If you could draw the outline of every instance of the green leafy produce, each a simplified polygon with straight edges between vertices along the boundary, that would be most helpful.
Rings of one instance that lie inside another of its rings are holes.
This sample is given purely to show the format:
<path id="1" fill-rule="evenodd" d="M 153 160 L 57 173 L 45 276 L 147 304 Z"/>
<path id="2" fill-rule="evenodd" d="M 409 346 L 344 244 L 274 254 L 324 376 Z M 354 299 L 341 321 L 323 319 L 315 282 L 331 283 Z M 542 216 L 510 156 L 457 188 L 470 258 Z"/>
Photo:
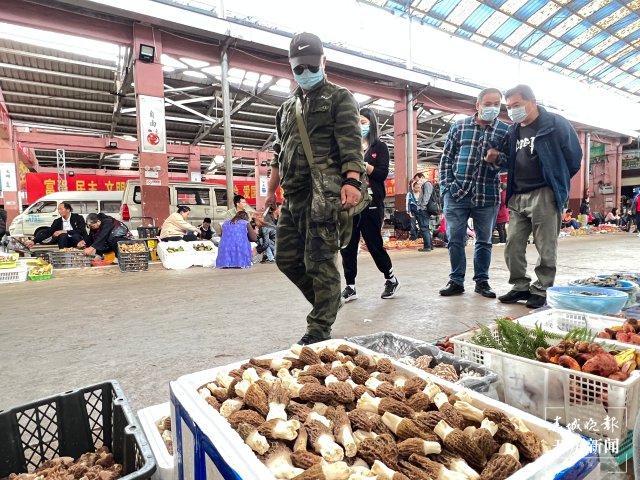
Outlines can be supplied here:
<path id="1" fill-rule="evenodd" d="M 521 325 L 515 321 L 502 318 L 496 320 L 497 327 L 495 333 L 487 325 L 479 325 L 480 331 L 471 338 L 470 342 L 480 346 L 491 348 L 507 353 L 531 359 L 536 359 L 535 353 L 537 348 L 542 347 L 546 349 L 550 347 L 548 340 L 556 340 L 571 339 L 585 341 L 591 341 L 593 337 L 592 333 L 585 328 L 575 329 L 564 335 L 546 331 L 538 324 L 532 329 Z"/>

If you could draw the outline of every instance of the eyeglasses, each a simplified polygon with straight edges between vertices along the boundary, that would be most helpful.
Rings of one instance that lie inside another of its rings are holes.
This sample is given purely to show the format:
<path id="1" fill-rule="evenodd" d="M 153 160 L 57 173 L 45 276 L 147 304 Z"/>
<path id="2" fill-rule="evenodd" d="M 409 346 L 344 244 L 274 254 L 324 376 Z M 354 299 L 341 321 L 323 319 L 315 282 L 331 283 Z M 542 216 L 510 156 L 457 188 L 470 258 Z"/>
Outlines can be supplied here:
<path id="1" fill-rule="evenodd" d="M 302 64 L 293 68 L 293 72 L 298 75 L 300 75 L 305 71 L 303 70 L 307 69 L 312 73 L 317 73 L 319 70 L 320 66 L 318 65 L 306 65 Z"/>

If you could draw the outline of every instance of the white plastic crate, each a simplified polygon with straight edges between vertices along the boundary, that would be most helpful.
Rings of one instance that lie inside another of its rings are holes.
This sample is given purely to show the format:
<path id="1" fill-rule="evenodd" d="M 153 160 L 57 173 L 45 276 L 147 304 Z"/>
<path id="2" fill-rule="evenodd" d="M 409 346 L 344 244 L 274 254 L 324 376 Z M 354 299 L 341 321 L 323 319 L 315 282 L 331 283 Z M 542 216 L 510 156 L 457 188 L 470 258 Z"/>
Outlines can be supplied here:
<path id="1" fill-rule="evenodd" d="M 7 269 L 0 269 L 0 284 L 17 283 L 26 281 L 28 272 L 28 267 L 26 266 L 20 265 L 15 268 Z"/>
<path id="2" fill-rule="evenodd" d="M 226 366 L 215 368 L 184 376 L 170 384 L 172 422 L 176 463 L 174 478 L 178 480 L 274 480 L 274 476 L 219 413 L 210 406 L 198 393 L 199 387 L 215 380 L 217 373 L 221 370 L 227 371 L 241 366 L 247 360 Z M 588 452 L 583 439 L 565 429 L 546 422 L 475 392 L 469 392 L 474 399 L 473 404 L 479 408 L 493 407 L 504 411 L 507 415 L 520 417 L 532 431 L 555 447 L 535 462 L 531 463 L 509 478 L 511 480 L 547 480 L 557 478 L 585 479 L 595 467 L 598 461 L 590 460 L 591 469 L 577 476 L 572 468 L 585 458 Z M 418 375 L 457 391 L 460 387 L 428 374 L 422 370 L 392 361 L 398 370 L 413 376 Z M 313 345 L 322 349 L 326 345 L 335 347 L 347 343 L 365 354 L 379 357 L 383 355 L 342 340 L 331 340 Z M 288 350 L 264 356 L 270 358 L 278 358 L 290 355 Z M 565 477 L 556 475 L 564 471 Z"/>
<path id="3" fill-rule="evenodd" d="M 540 418 L 566 425 L 576 423 L 582 426 L 591 420 L 597 424 L 597 432 L 593 429 L 588 432 L 580 430 L 579 433 L 595 438 L 608 438 L 622 440 L 633 427 L 638 412 L 640 389 L 640 372 L 634 371 L 628 380 L 622 382 L 564 368 L 558 365 L 538 361 L 521 357 L 471 343 L 471 339 L 477 331 L 472 331 L 451 338 L 455 355 L 484 365 L 497 373 L 500 379 L 498 391 L 501 400 L 509 405 L 532 414 Z M 495 336 L 497 326 L 494 324 L 489 326 Z M 618 428 L 611 428 L 611 419 L 617 422 Z"/>
<path id="4" fill-rule="evenodd" d="M 182 241 L 159 242 L 157 248 L 157 254 L 163 265 L 167 269 L 186 269 L 193 266 L 193 250 L 189 242 Z M 185 250 L 181 252 L 167 253 L 167 249 L 172 248 L 178 248 L 181 247 Z"/>
<path id="5" fill-rule="evenodd" d="M 190 246 L 192 250 L 193 262 L 193 266 L 200 266 L 208 268 L 215 267 L 218 251 L 218 247 L 216 247 L 212 241 L 202 240 L 198 240 L 190 243 L 192 244 Z M 210 246 L 212 249 L 209 251 L 199 251 L 195 250 L 195 245 L 203 245 Z"/>
<path id="6" fill-rule="evenodd" d="M 156 423 L 163 417 L 170 415 L 170 403 L 165 403 L 148 407 L 137 412 L 138 418 L 148 440 L 156 461 L 157 468 L 151 479 L 154 480 L 172 480 L 174 475 L 174 457 L 169 453 L 157 427 Z"/>

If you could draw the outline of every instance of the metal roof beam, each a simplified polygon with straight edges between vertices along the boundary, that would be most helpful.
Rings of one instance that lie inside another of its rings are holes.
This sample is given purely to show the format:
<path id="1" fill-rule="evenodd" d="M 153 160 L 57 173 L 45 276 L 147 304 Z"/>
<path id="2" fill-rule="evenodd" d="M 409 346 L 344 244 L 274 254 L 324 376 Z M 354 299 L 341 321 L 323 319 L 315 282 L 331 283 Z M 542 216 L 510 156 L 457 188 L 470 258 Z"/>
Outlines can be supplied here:
<path id="1" fill-rule="evenodd" d="M 114 80 L 114 90 L 117 94 L 114 100 L 112 115 L 112 119 L 110 131 L 110 136 L 114 135 L 119 120 L 121 116 L 123 103 L 129 90 L 130 90 L 133 77 L 133 71 L 134 57 L 132 48 L 128 48 L 126 64 L 122 65 L 122 71 L 118 73 L 121 77 Z"/>
<path id="2" fill-rule="evenodd" d="M 110 126 L 110 122 L 103 122 L 86 120 L 76 119 L 72 119 L 42 115 L 34 114 L 33 113 L 27 114 L 15 113 L 11 113 L 11 118 L 15 117 L 32 118 L 36 118 L 44 120 L 48 120 L 66 122 L 70 122 L 90 124 L 99 125 L 105 125 Z"/>
<path id="3" fill-rule="evenodd" d="M 77 99 L 76 98 L 64 97 L 41 94 L 3 90 L 5 96 L 15 96 L 29 98 L 48 100 L 57 101 L 61 101 L 73 103 L 93 105 L 111 106 L 112 103 L 93 100 Z"/>
<path id="4" fill-rule="evenodd" d="M 105 65 L 83 61 L 70 59 L 64 57 L 41 54 L 22 50 L 10 49 L 11 48 L 0 47 L 0 53 L 12 54 L 17 56 L 34 58 L 51 61 L 83 66 L 91 68 L 108 70 L 111 71 L 116 71 L 117 69 L 115 65 Z"/>
<path id="5" fill-rule="evenodd" d="M 93 77 L 77 74 L 70 73 L 57 71 L 24 66 L 5 63 L 0 63 L 0 67 L 5 69 L 23 71 L 37 74 L 58 76 L 66 78 L 71 78 L 90 81 L 93 81 L 101 83 L 107 83 L 111 84 L 113 80 L 103 78 Z"/>
<path id="6" fill-rule="evenodd" d="M 63 85 L 53 84 L 45 82 L 31 81 L 12 77 L 0 76 L 0 81 L 10 82 L 43 88 L 61 89 L 60 90 L 79 92 L 86 94 L 94 94 L 101 95 L 112 96 L 115 94 L 111 91 L 97 90 L 92 89 L 77 87 L 72 87 Z"/>
<path id="7" fill-rule="evenodd" d="M 111 116 L 113 114 L 110 112 L 97 111 L 89 110 L 84 110 L 72 109 L 64 107 L 58 107 L 29 104 L 13 102 L 6 102 L 6 106 L 7 105 L 23 108 L 57 111 L 65 112 L 74 113 L 82 115 L 92 115 L 90 114 Z M 66 120 L 66 118 L 61 118 L 61 120 Z M 9 112 L 11 116 L 14 113 Z"/>

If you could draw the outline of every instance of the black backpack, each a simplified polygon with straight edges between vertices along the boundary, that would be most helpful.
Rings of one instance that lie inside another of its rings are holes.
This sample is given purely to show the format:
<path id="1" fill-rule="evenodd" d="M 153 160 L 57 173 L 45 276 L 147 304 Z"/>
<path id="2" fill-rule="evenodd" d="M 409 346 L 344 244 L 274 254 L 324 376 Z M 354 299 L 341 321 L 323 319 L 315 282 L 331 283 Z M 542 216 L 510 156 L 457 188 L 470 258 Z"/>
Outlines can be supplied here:
<path id="1" fill-rule="evenodd" d="M 427 204 L 427 213 L 431 216 L 436 216 L 441 213 L 440 200 L 439 186 L 435 185 L 433 189 L 430 197 Z"/>

